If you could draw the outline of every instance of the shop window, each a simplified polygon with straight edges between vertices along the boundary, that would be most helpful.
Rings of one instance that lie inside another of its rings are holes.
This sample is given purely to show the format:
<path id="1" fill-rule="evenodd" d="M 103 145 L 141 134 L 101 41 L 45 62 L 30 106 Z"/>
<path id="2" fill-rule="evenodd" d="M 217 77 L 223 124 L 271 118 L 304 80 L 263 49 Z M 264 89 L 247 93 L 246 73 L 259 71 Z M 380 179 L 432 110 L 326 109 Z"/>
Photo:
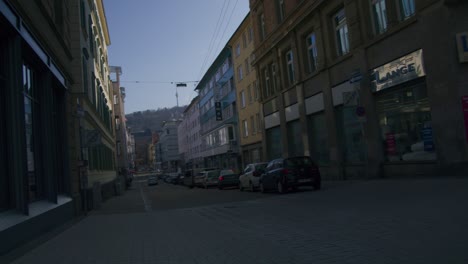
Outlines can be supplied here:
<path id="1" fill-rule="evenodd" d="M 299 120 L 298 120 L 287 123 L 288 151 L 289 157 L 299 156 L 303 156 L 304 155 L 304 151 L 302 141 L 301 125 Z"/>
<path id="2" fill-rule="evenodd" d="M 345 162 L 350 163 L 360 163 L 365 161 L 365 153 L 364 142 L 362 134 L 361 124 L 358 119 L 355 107 L 350 107 L 340 106 L 336 108 L 337 118 L 337 131 L 339 131 L 339 141 L 342 148 L 343 157 Z"/>
<path id="3" fill-rule="evenodd" d="M 2 146 L 0 149 L 0 212 L 3 210 L 7 210 L 10 206 L 10 198 L 9 200 L 10 193 L 10 189 L 7 165 L 8 165 L 6 150 L 7 143 L 6 134 L 6 127 L 5 122 L 0 122 L 0 146 Z M 6 111 L 5 107 L 6 103 L 6 89 L 3 88 L 6 87 L 6 76 L 5 71 L 6 61 L 3 61 L 6 57 L 4 53 L 6 44 L 2 39 L 0 42 L 0 100 L 0 118 L 3 120 L 7 120 L 6 115 Z"/>
<path id="4" fill-rule="evenodd" d="M 266 130 L 266 140 L 267 156 L 268 160 L 271 160 L 282 157 L 282 148 L 281 135 L 281 131 L 279 126 L 272 128 Z"/>
<path id="5" fill-rule="evenodd" d="M 380 34 L 386 31 L 387 29 L 387 20 L 386 1 L 384 0 L 371 0 L 372 10 L 375 29 L 376 33 Z"/>
<path id="6" fill-rule="evenodd" d="M 436 159 L 435 147 L 433 137 L 430 108 L 427 96 L 427 91 L 424 84 L 420 84 L 415 86 L 394 90 L 387 91 L 377 96 L 377 108 L 385 153 L 387 161 L 423 161 Z"/>
<path id="7" fill-rule="evenodd" d="M 27 173 L 28 177 L 28 196 L 30 202 L 43 198 L 43 185 L 39 157 L 41 157 L 40 138 L 40 120 L 38 94 L 39 90 L 38 83 L 38 79 L 36 73 L 30 65 L 23 64 L 23 83 L 24 105 L 24 118 L 25 132 Z"/>
<path id="8" fill-rule="evenodd" d="M 310 149 L 310 156 L 317 164 L 321 165 L 325 165 L 329 163 L 329 155 L 328 138 L 325 120 L 325 116 L 324 112 L 321 112 L 308 116 L 308 134 Z"/>

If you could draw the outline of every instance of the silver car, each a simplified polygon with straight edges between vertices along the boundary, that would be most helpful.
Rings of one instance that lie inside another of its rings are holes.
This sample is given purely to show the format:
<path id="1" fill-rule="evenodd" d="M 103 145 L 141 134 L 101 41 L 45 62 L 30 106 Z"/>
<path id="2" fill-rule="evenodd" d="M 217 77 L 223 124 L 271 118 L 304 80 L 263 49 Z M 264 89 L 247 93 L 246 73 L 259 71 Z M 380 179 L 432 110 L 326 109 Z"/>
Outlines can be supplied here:
<path id="1" fill-rule="evenodd" d="M 247 189 L 251 191 L 254 191 L 259 188 L 259 180 L 261 175 L 266 167 L 268 163 L 251 163 L 253 164 L 248 164 L 244 170 L 244 172 L 239 178 L 239 187 L 240 191 Z"/>

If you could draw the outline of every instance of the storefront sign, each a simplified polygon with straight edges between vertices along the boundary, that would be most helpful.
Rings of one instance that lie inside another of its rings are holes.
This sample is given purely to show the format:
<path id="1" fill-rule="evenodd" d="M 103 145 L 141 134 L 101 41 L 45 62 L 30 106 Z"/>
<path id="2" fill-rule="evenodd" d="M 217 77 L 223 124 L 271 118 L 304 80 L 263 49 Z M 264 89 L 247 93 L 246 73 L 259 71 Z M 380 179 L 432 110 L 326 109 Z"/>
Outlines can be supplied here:
<path id="1" fill-rule="evenodd" d="M 414 79 L 421 77 L 426 75 L 423 65 L 423 53 L 422 49 L 414 52 L 407 55 L 375 69 L 371 70 L 371 83 L 373 91 L 376 92 L 408 81 Z"/>
<path id="2" fill-rule="evenodd" d="M 462 99 L 462 107 L 464 116 L 465 130 L 466 138 L 468 142 L 468 96 L 463 96 Z"/>
<path id="3" fill-rule="evenodd" d="M 422 137 L 424 145 L 424 151 L 434 151 L 434 144 L 433 140 L 432 127 L 428 127 L 423 129 L 422 130 Z"/>
<path id="4" fill-rule="evenodd" d="M 456 39 L 457 39 L 457 43 L 459 58 L 460 63 L 467 62 L 468 62 L 468 32 L 465 32 L 457 34 Z"/>
<path id="5" fill-rule="evenodd" d="M 386 150 L 388 155 L 392 156 L 397 154 L 396 151 L 396 144 L 395 135 L 392 133 L 386 133 Z"/>

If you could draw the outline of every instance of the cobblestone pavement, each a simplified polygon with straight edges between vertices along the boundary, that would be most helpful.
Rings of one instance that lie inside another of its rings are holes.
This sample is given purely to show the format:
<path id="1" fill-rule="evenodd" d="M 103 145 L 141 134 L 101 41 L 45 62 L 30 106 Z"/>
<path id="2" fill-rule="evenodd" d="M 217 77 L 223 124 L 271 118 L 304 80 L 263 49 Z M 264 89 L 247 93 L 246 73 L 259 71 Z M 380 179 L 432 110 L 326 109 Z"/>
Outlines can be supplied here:
<path id="1" fill-rule="evenodd" d="M 199 264 L 240 263 L 266 263 L 270 264 L 301 263 L 311 264 L 334 263 L 364 264 L 369 263 L 468 263 L 468 179 L 416 179 L 410 180 L 378 180 L 347 183 L 329 183 L 320 191 L 306 191 L 281 195 L 273 194 L 267 195 L 242 193 L 237 190 L 227 190 L 222 195 L 238 197 L 251 195 L 249 200 L 226 202 L 217 203 L 191 207 L 196 196 L 187 195 L 192 201 L 189 207 L 177 206 L 173 209 L 157 207 L 158 198 L 150 199 L 152 204 L 151 210 L 145 209 L 143 201 L 137 199 L 139 192 L 138 188 L 123 195 L 106 202 L 101 210 L 92 214 L 82 221 L 18 259 L 13 263 L 77 263 L 148 264 L 153 263 L 164 264 L 195 263 Z M 218 190 L 191 190 L 161 185 L 152 190 L 144 189 L 151 196 L 163 190 L 198 193 L 202 196 L 210 193 L 213 200 L 217 199 Z M 118 211 L 119 203 L 126 209 Z"/>

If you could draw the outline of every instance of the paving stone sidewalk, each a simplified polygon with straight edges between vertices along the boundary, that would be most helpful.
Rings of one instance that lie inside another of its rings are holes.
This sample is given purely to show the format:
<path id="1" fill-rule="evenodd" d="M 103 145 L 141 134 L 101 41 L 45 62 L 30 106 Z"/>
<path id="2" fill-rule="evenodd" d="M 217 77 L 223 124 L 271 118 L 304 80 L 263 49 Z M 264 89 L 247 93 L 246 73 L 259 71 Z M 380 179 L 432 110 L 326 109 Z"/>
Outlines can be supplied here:
<path id="1" fill-rule="evenodd" d="M 196 263 L 200 264 L 239 263 L 276 263 L 280 264 L 291 263 L 317 264 L 336 263 L 362 264 L 369 263 L 425 263 L 443 263 L 464 264 L 468 262 L 468 179 L 451 178 L 445 179 L 380 180 L 365 181 L 348 184 L 326 184 L 324 189 L 318 192 L 310 191 L 272 196 L 262 199 L 164 211 L 109 214 L 93 214 L 77 224 L 16 260 L 14 264 L 39 263 L 58 263 L 163 264 Z"/>

